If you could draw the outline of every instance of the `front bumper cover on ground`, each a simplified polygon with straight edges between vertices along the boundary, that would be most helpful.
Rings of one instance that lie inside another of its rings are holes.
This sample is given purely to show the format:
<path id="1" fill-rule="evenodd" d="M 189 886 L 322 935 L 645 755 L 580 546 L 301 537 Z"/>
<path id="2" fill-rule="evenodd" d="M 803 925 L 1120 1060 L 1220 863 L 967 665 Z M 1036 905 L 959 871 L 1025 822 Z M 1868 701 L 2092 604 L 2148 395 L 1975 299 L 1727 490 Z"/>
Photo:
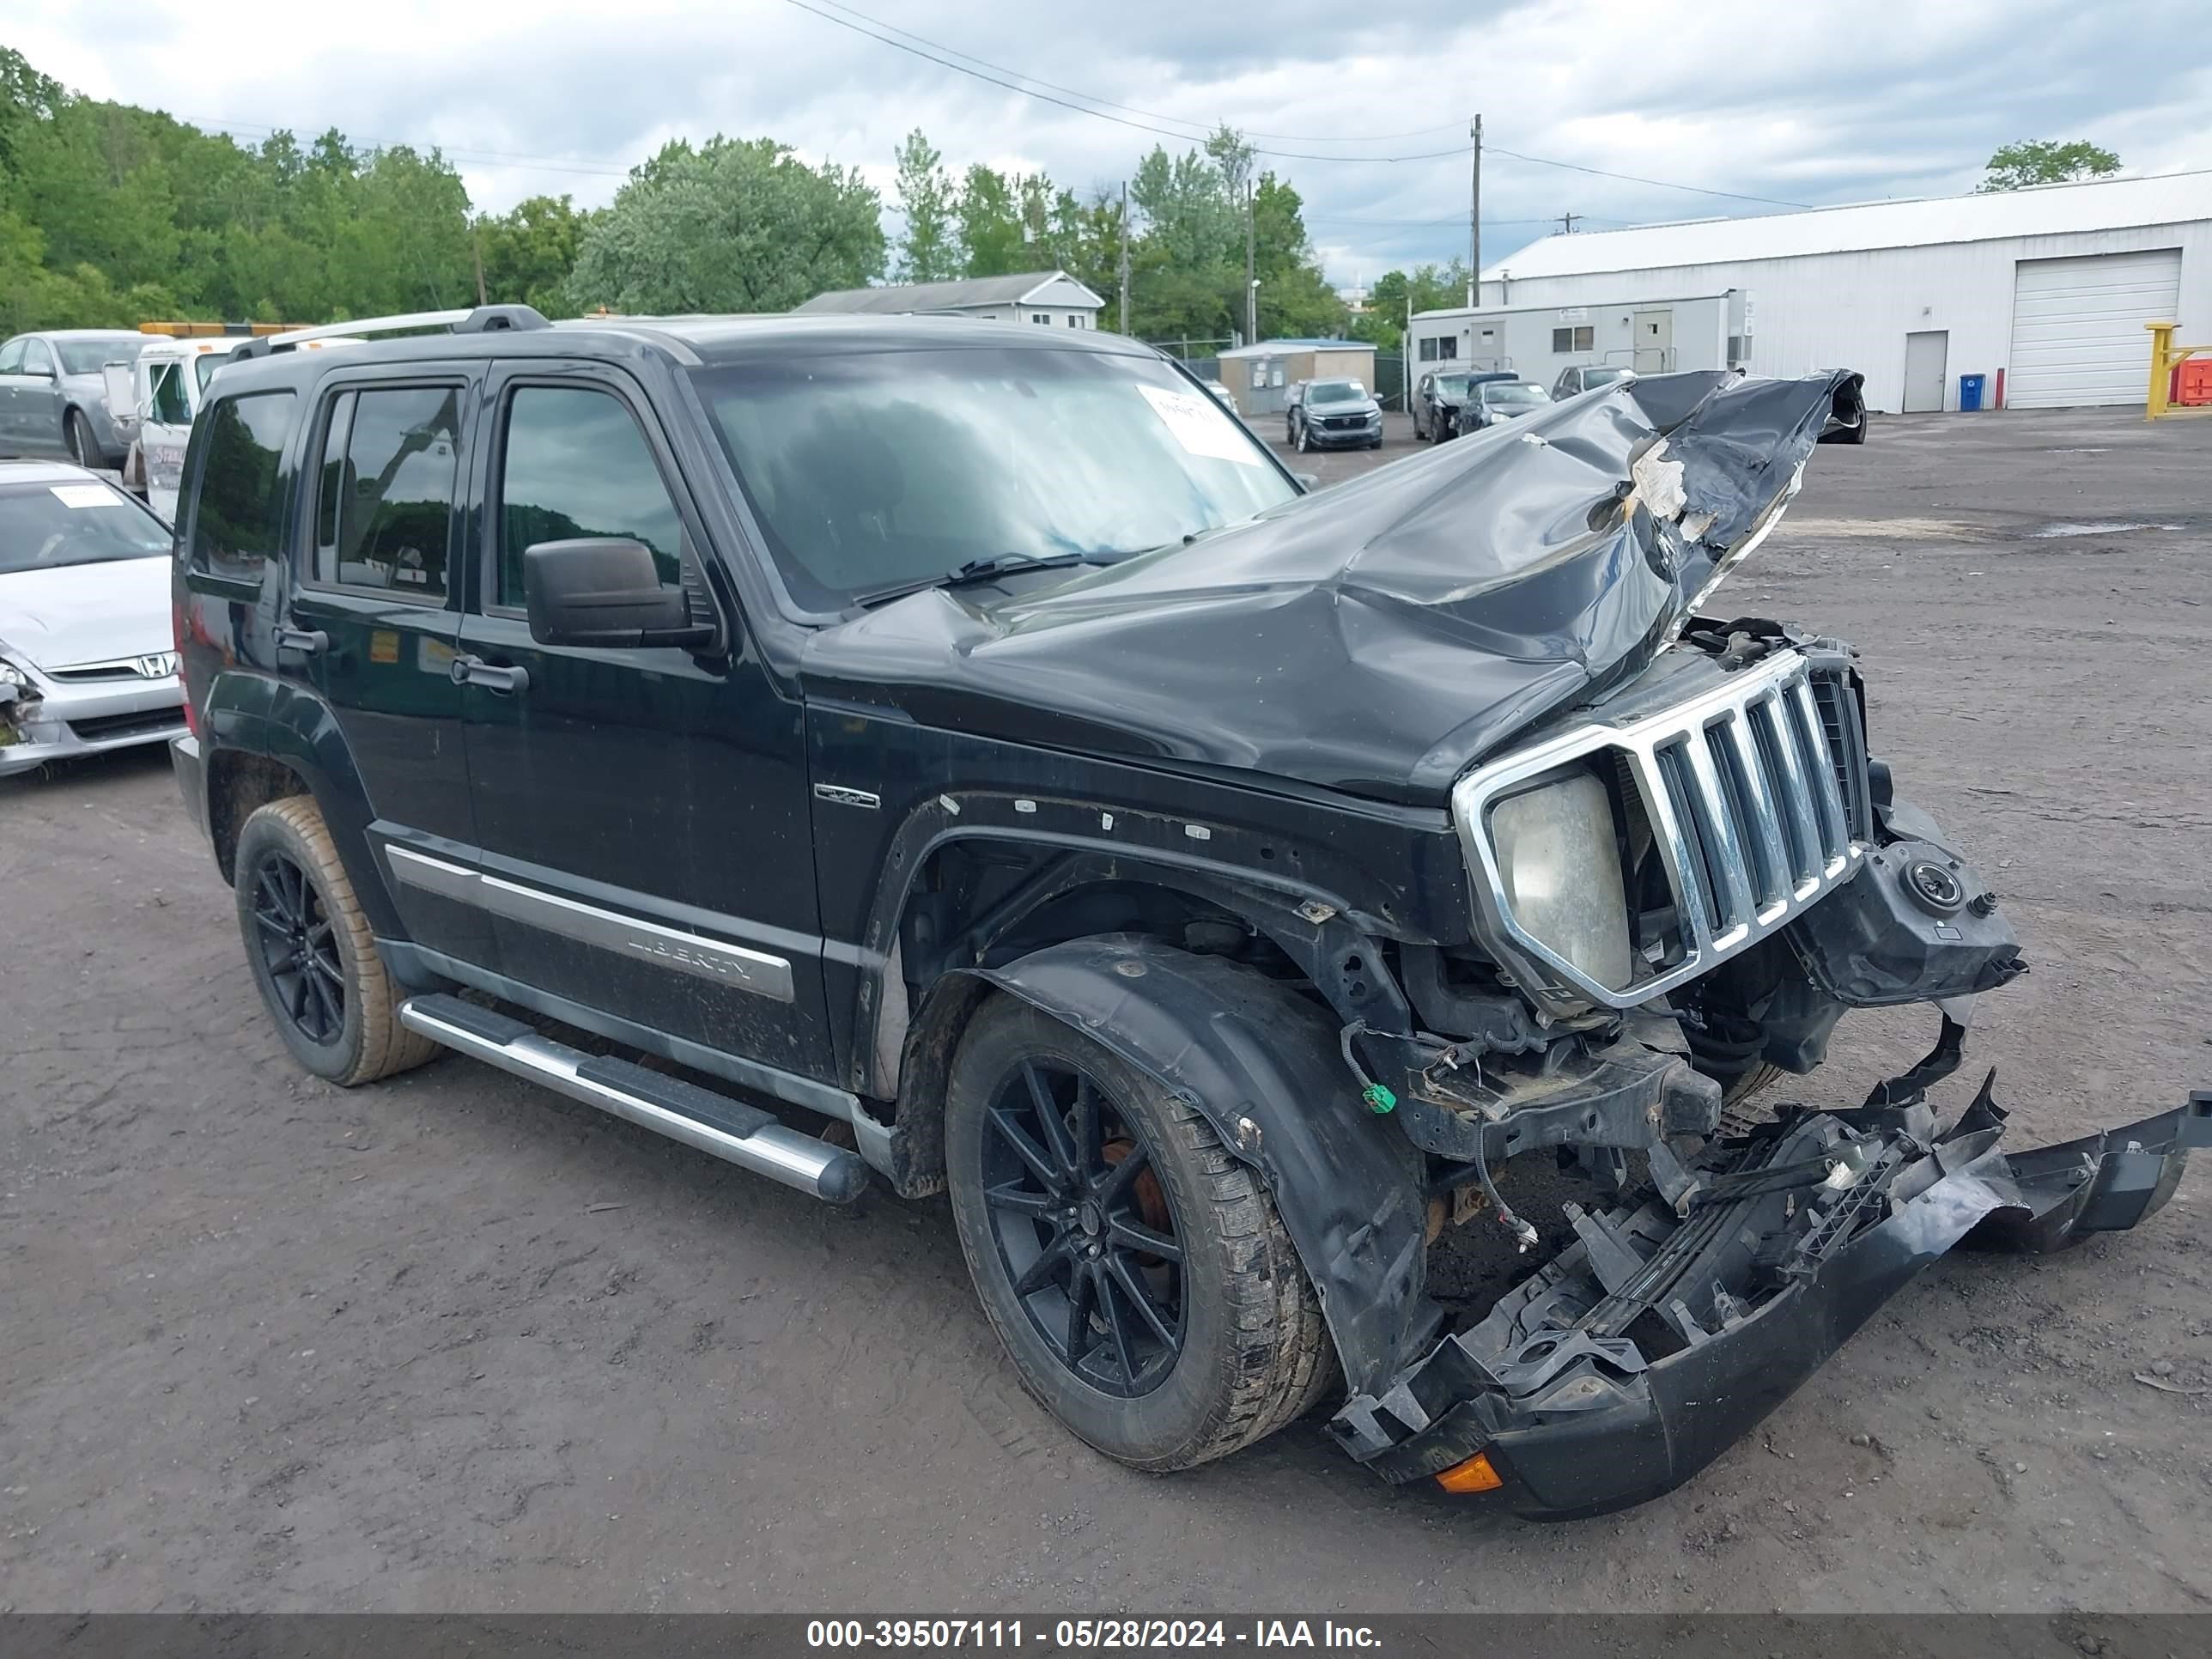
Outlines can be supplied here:
<path id="1" fill-rule="evenodd" d="M 2061 1145 L 2007 1155 L 1996 1148 L 2004 1121 L 1987 1085 L 1958 1123 L 1939 1135 L 1925 1106 L 1798 1114 L 1744 1139 L 1717 1142 L 1698 1165 L 1704 1185 L 1679 1214 L 1648 1191 L 1601 1216 L 1569 1209 L 1579 1241 L 1502 1300 L 1480 1324 L 1445 1339 L 1379 1394 L 1356 1396 L 1329 1423 L 1330 1432 L 1353 1457 L 1396 1483 L 1431 1476 L 1483 1452 L 1503 1480 L 1498 1499 L 1527 1516 L 1562 1519 L 1618 1509 L 1663 1493 L 1688 1479 L 1778 1406 L 1892 1295 L 1954 1245 L 2045 1252 L 2141 1222 L 2171 1196 L 2191 1147 L 2212 1146 L 2212 1091 L 2156 1117 Z"/>

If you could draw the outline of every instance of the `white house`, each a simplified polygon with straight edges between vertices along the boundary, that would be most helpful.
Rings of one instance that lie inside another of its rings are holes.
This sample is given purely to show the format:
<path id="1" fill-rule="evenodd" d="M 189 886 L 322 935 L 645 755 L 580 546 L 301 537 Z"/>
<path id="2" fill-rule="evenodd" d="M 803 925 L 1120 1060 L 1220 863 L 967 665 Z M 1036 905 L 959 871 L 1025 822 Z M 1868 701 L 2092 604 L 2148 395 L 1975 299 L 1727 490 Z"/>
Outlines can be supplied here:
<path id="1" fill-rule="evenodd" d="M 1961 374 L 1985 376 L 1984 405 L 2033 406 L 2140 404 L 2145 397 L 2149 346 L 2146 321 L 2178 321 L 2185 340 L 2212 337 L 2212 170 L 1549 237 L 1485 269 L 1482 301 L 1501 307 L 1588 307 L 1733 289 L 1756 296 L 1747 359 L 1752 373 L 1782 375 L 1840 366 L 1864 373 L 1869 406 L 1885 410 L 1957 409 Z"/>
<path id="2" fill-rule="evenodd" d="M 796 307 L 796 314 L 854 313 L 890 314 L 919 313 L 952 314 L 1056 327 L 1095 329 L 1105 299 L 1062 270 L 1052 270 L 925 283 L 872 287 L 823 293 Z"/>

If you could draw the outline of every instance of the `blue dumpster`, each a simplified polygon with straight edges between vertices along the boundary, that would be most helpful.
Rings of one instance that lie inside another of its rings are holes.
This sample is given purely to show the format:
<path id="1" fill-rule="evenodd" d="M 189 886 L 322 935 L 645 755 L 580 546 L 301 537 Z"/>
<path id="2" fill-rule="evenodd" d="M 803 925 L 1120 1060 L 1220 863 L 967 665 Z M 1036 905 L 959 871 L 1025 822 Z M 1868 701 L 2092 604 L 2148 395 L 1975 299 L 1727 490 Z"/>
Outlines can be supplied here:
<path id="1" fill-rule="evenodd" d="M 1960 376 L 1959 410 L 1967 412 L 1978 411 L 1982 409 L 1985 386 L 1985 375 L 1979 374 L 1966 374 Z"/>

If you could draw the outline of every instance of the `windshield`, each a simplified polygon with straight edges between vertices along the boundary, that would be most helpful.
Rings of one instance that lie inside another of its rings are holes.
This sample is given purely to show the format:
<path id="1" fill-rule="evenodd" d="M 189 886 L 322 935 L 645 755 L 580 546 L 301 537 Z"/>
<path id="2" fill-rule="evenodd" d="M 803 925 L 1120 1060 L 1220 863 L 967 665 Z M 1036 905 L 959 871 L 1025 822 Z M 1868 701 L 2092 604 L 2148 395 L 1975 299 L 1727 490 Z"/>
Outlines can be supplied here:
<path id="1" fill-rule="evenodd" d="M 119 334 L 105 337 L 53 339 L 52 343 L 64 375 L 95 374 L 109 362 L 134 362 L 145 343 L 146 337 L 135 334 Z"/>
<path id="2" fill-rule="evenodd" d="M 1542 388 L 1529 384 L 1509 382 L 1484 383 L 1479 389 L 1481 400 L 1487 404 L 1514 405 L 1534 405 L 1551 401 L 1548 395 Z"/>
<path id="3" fill-rule="evenodd" d="M 1435 377 L 1434 386 L 1439 395 L 1455 398 L 1463 395 L 1468 388 L 1469 377 L 1465 374 L 1440 374 Z"/>
<path id="4" fill-rule="evenodd" d="M 1308 394 L 1309 402 L 1318 404 L 1364 401 L 1367 395 L 1360 382 L 1353 380 L 1331 380 L 1314 382 Z"/>
<path id="5" fill-rule="evenodd" d="M 1293 498 L 1297 489 L 1244 426 L 1162 362 L 1084 349 L 981 348 L 823 355 L 817 348 L 695 372 L 693 379 L 793 596 L 811 611 L 838 611 L 863 593 L 955 572 L 971 562 L 1008 558 L 1104 558 L 1158 547 L 1247 518 Z"/>
<path id="6" fill-rule="evenodd" d="M 170 550 L 170 534 L 155 518 L 124 494 L 102 482 L 0 486 L 0 574 L 124 559 L 166 556 Z"/>
<path id="7" fill-rule="evenodd" d="M 1585 391 L 1624 378 L 1628 371 L 1620 368 L 1590 368 L 1582 370 L 1581 385 Z"/>

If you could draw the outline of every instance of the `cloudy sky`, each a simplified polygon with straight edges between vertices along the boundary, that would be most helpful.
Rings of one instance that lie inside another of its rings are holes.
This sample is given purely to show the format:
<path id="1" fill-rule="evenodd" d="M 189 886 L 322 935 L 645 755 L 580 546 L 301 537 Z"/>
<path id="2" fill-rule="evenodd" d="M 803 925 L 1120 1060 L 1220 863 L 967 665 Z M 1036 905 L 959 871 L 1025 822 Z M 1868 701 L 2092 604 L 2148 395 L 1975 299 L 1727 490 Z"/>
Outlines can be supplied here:
<path id="1" fill-rule="evenodd" d="M 1483 255 L 1486 265 L 1577 213 L 1587 228 L 1972 189 L 1991 149 L 2014 138 L 2089 138 L 2118 152 L 2130 173 L 2212 167 L 2212 39 L 2204 0 L 1433 0 L 1398 9 L 1374 0 L 1278 0 L 1254 7 L 1149 0 L 1079 7 L 1005 0 L 737 0 L 707 7 L 644 0 L 483 0 L 469 6 L 406 0 L 337 8 L 256 0 L 14 0 L 0 39 L 77 90 L 155 106 L 252 142 L 279 125 L 307 136 L 335 125 L 358 143 L 438 145 L 458 164 L 477 204 L 497 210 L 535 192 L 604 203 L 632 165 L 671 137 L 773 135 L 809 157 L 860 165 L 887 192 L 899 137 L 919 125 L 953 163 L 1042 171 L 1079 191 L 1117 184 L 1154 143 L 1178 149 L 1220 119 L 1241 127 L 1304 195 L 1308 227 L 1334 278 L 1345 283 L 1467 251 L 1467 117 L 1484 115 Z M 934 57 L 1045 95 L 1027 96 L 931 59 Z"/>

